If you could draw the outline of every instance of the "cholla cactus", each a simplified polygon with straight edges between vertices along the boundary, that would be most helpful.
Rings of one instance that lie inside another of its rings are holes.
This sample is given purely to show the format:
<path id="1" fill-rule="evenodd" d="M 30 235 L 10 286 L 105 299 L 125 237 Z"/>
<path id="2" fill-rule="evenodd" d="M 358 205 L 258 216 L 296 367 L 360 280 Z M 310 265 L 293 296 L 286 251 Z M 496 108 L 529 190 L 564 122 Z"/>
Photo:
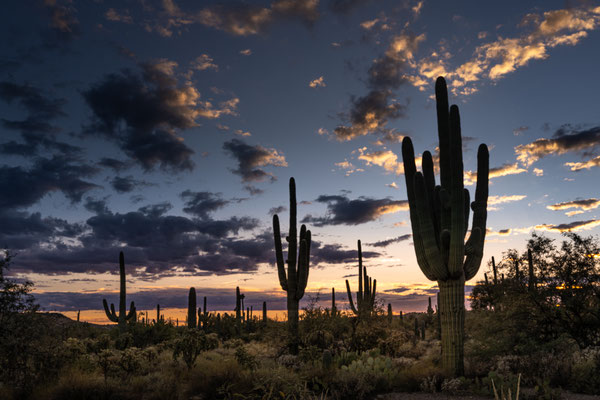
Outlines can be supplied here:
<path id="1" fill-rule="evenodd" d="M 362 256 L 361 241 L 358 239 L 358 262 L 359 260 L 358 269 L 358 280 L 359 278 L 358 287 L 356 305 L 354 304 L 348 279 L 346 280 L 347 296 L 348 294 L 349 303 L 353 313 L 359 317 L 368 317 L 373 311 L 376 292 L 376 285 L 377 281 L 368 276 L 366 267 L 363 267 L 362 262 Z"/>
<path id="2" fill-rule="evenodd" d="M 120 283 L 119 306 L 119 313 L 116 314 L 114 304 L 111 303 L 110 310 L 106 299 L 103 299 L 103 306 L 106 314 L 109 320 L 118 324 L 120 330 L 124 332 L 127 321 L 135 321 L 136 311 L 134 302 L 132 301 L 130 305 L 130 310 L 127 314 L 126 307 L 126 276 L 125 272 L 124 255 L 121 251 L 119 256 L 120 270 Z"/>
<path id="3" fill-rule="evenodd" d="M 465 244 L 465 237 L 468 231 L 469 207 L 469 192 L 464 187 L 461 128 L 458 107 L 454 105 L 449 108 L 446 81 L 441 77 L 436 80 L 436 97 L 440 158 L 441 185 L 436 186 L 432 155 L 426 150 L 422 157 L 422 172 L 417 172 L 412 141 L 406 136 L 402 144 L 403 160 L 415 251 L 418 264 L 427 278 L 438 282 L 442 330 L 442 365 L 448 374 L 458 376 L 463 374 L 465 298 L 464 293 L 464 282 L 474 277 L 479 269 L 482 257 L 486 231 L 489 162 L 489 154 L 486 144 L 479 145 L 477 158 L 478 164 L 475 200 L 470 205 L 473 211 L 473 223 L 470 236 Z"/>

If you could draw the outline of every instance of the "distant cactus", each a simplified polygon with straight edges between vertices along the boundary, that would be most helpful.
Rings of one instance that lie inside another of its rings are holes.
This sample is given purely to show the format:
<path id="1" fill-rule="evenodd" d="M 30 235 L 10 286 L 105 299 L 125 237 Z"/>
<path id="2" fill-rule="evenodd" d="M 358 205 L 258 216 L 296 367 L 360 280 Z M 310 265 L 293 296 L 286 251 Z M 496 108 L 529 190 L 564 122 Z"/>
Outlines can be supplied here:
<path id="1" fill-rule="evenodd" d="M 160 304 L 157 304 L 156 309 L 156 322 L 158 323 L 160 322 L 162 317 L 160 311 Z"/>
<path id="2" fill-rule="evenodd" d="M 121 251 L 119 256 L 120 272 L 120 283 L 119 306 L 119 311 L 118 316 L 115 310 L 114 304 L 111 303 L 110 310 L 106 299 L 103 299 L 103 304 L 105 312 L 109 320 L 118 324 L 120 330 L 124 332 L 127 321 L 134 321 L 136 313 L 135 303 L 132 301 L 130 305 L 130 310 L 127 314 L 126 307 L 126 276 L 125 272 L 124 255 Z"/>
<path id="3" fill-rule="evenodd" d="M 322 358 L 323 369 L 328 370 L 332 368 L 333 364 L 333 358 L 332 354 L 330 350 L 326 349 L 323 353 Z"/>
<path id="4" fill-rule="evenodd" d="M 274 214 L 273 219 L 274 241 L 279 280 L 282 289 L 287 292 L 287 300 L 288 328 L 290 336 L 290 349 L 293 355 L 298 353 L 299 337 L 298 329 L 299 315 L 299 302 L 304 295 L 308 280 L 309 272 L 309 263 L 311 239 L 311 231 L 307 230 L 305 225 L 302 225 L 300 230 L 299 251 L 296 225 L 297 219 L 296 189 L 294 178 L 290 178 L 289 185 L 290 207 L 290 218 L 289 233 L 285 240 L 288 242 L 287 275 L 284 262 L 279 220 L 278 216 Z"/>
<path id="5" fill-rule="evenodd" d="M 77 322 L 80 322 L 80 310 L 78 310 L 77 315 Z"/>
<path id="6" fill-rule="evenodd" d="M 190 287 L 188 297 L 188 305 L 187 324 L 189 328 L 196 328 L 196 324 L 197 320 L 196 315 L 196 309 L 197 301 L 196 292 L 194 287 Z"/>
<path id="7" fill-rule="evenodd" d="M 532 254 L 531 249 L 528 249 L 528 261 L 529 269 L 528 290 L 533 292 L 536 288 L 536 280 L 535 276 L 534 269 Z"/>
<path id="8" fill-rule="evenodd" d="M 427 314 L 430 316 L 432 316 L 434 312 L 432 306 L 431 297 L 428 297 L 428 303 Z"/>
<path id="9" fill-rule="evenodd" d="M 335 296 L 335 288 L 332 288 L 331 301 L 331 315 L 332 317 L 336 316 L 337 312 Z"/>
<path id="10" fill-rule="evenodd" d="M 388 303 L 388 322 L 391 326 L 393 319 L 393 314 L 392 307 L 391 303 Z"/>
<path id="11" fill-rule="evenodd" d="M 239 287 L 236 287 L 236 306 L 235 310 L 236 314 L 236 321 L 238 324 L 242 322 L 243 306 L 243 302 L 245 295 L 241 294 L 240 291 Z"/>
<path id="12" fill-rule="evenodd" d="M 263 301 L 263 314 L 262 321 L 265 326 L 267 323 L 268 318 L 267 315 L 267 305 L 266 301 Z"/>
<path id="13" fill-rule="evenodd" d="M 354 304 L 350 287 L 349 281 L 346 279 L 347 296 L 348 294 L 349 303 L 353 313 L 359 317 L 369 317 L 373 311 L 376 292 L 376 285 L 377 281 L 368 276 L 366 267 L 363 267 L 362 262 L 362 256 L 361 241 L 358 239 L 358 282 L 358 287 L 356 305 Z"/>
<path id="14" fill-rule="evenodd" d="M 458 106 L 448 107 L 448 97 L 445 79 L 439 76 L 435 86 L 439 144 L 441 185 L 436 186 L 432 155 L 426 150 L 422 156 L 422 172 L 417 172 L 412 141 L 408 136 L 403 139 L 402 148 L 404 168 L 414 245 L 417 261 L 422 271 L 428 279 L 437 281 L 440 292 L 440 308 L 442 322 L 442 367 L 449 375 L 460 376 L 464 373 L 464 354 L 465 282 L 475 276 L 481 264 L 486 231 L 489 162 L 489 154 L 486 144 L 479 145 L 477 157 L 478 164 L 475 200 L 471 205 L 473 212 L 473 223 L 470 236 L 465 244 L 465 237 L 468 231 L 469 207 L 469 192 L 464 187 L 461 132 Z"/>
<path id="15" fill-rule="evenodd" d="M 492 255 L 492 261 L 493 277 L 493 281 L 494 285 L 498 285 L 497 270 L 494 257 Z"/>

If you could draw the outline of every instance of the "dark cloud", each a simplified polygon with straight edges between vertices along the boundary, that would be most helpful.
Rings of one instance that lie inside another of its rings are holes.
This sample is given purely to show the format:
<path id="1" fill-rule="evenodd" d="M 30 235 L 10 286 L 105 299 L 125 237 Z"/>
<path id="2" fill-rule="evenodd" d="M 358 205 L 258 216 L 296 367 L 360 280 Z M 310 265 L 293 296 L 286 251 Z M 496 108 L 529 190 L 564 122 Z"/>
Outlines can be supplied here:
<path id="1" fill-rule="evenodd" d="M 600 143 L 600 126 L 593 127 L 588 129 L 579 129 L 570 125 L 564 125 L 556 131 L 551 139 L 542 138 L 538 139 L 533 142 L 515 147 L 515 152 L 519 161 L 527 166 L 548 155 L 561 155 L 570 152 L 579 152 L 584 157 L 592 157 L 597 155 L 597 150 Z"/>
<path id="2" fill-rule="evenodd" d="M 91 197 L 87 197 L 84 204 L 84 208 L 89 211 L 95 214 L 105 214 L 110 212 L 107 205 L 107 198 L 101 199 L 95 199 Z"/>
<path id="3" fill-rule="evenodd" d="M 376 219 L 385 214 L 392 213 L 402 210 L 408 210 L 408 203 L 406 200 L 376 199 L 366 197 L 362 197 L 352 200 L 346 196 L 340 195 L 321 195 L 315 201 L 327 204 L 327 215 L 323 217 L 315 217 L 308 215 L 303 219 L 302 223 L 311 223 L 317 226 L 334 225 L 338 225 L 342 224 L 349 225 L 356 225 L 376 220 Z"/>
<path id="4" fill-rule="evenodd" d="M 119 193 L 128 193 L 133 191 L 141 187 L 151 186 L 151 184 L 147 182 L 135 179 L 133 176 L 122 177 L 116 176 L 110 182 L 111 186 Z"/>
<path id="5" fill-rule="evenodd" d="M 329 0 L 329 9 L 333 12 L 337 14 L 345 15 L 349 14 L 357 8 L 362 5 L 367 3 L 372 0 Z"/>
<path id="6" fill-rule="evenodd" d="M 298 19 L 304 22 L 306 25 L 311 26 L 317 21 L 320 15 L 318 11 L 319 0 L 278 0 L 272 3 L 271 8 L 275 13 L 287 18 Z"/>
<path id="7" fill-rule="evenodd" d="M 44 5 L 49 17 L 49 32 L 44 32 L 44 42 L 47 47 L 56 47 L 58 42 L 64 42 L 69 41 L 80 35 L 80 25 L 78 20 L 76 17 L 77 10 L 73 7 L 71 1 L 51 0 L 44 0 Z"/>
<path id="8" fill-rule="evenodd" d="M 193 107 L 199 97 L 198 92 L 191 86 L 178 86 L 172 70 L 174 65 L 164 60 L 154 63 L 142 64 L 142 74 L 138 75 L 128 71 L 106 75 L 102 80 L 83 92 L 84 99 L 94 114 L 93 123 L 86 129 L 88 133 L 97 133 L 117 142 L 128 156 L 140 164 L 147 171 L 159 165 L 162 169 L 175 171 L 190 170 L 194 167 L 191 158 L 194 151 L 183 143 L 182 139 L 176 134 L 176 130 L 181 130 L 197 126 L 196 119 L 200 114 L 200 110 Z"/>
<path id="9" fill-rule="evenodd" d="M 407 81 L 404 74 L 409 61 L 413 61 L 413 55 L 416 51 L 420 42 L 424 39 L 424 35 L 416 36 L 404 33 L 393 37 L 388 47 L 384 54 L 374 60 L 369 69 L 367 83 L 370 90 L 366 95 L 358 97 L 352 97 L 351 101 L 352 105 L 348 114 L 343 115 L 349 124 L 336 127 L 333 133 L 338 141 L 347 141 L 358 137 L 377 132 L 385 134 L 391 132 L 386 127 L 389 120 L 404 117 L 406 112 L 407 106 L 398 102 L 394 97 L 394 91 Z"/>
<path id="10" fill-rule="evenodd" d="M 311 261 L 316 267 L 319 263 L 334 264 L 339 264 L 353 262 L 357 262 L 358 257 L 358 253 L 356 249 L 344 249 L 340 244 L 323 244 L 317 241 L 313 241 L 311 244 Z M 377 252 L 368 251 L 364 251 L 362 255 L 364 259 L 374 258 L 380 256 L 381 254 Z"/>
<path id="11" fill-rule="evenodd" d="M 17 84 L 12 82 L 5 81 L 0 83 L 0 99 L 10 104 L 16 103 L 28 113 L 24 120 L 17 120 L 0 118 L 0 123 L 5 129 L 16 131 L 21 133 L 22 142 L 11 141 L 0 144 L 0 153 L 30 157 L 36 156 L 40 148 L 58 152 L 64 155 L 75 155 L 81 153 L 81 148 L 55 139 L 60 129 L 52 124 L 52 120 L 66 115 L 62 110 L 66 101 L 61 98 L 52 98 L 48 96 L 39 88 L 28 85 Z"/>
<path id="12" fill-rule="evenodd" d="M 15 167 L 4 166 L 0 167 L 0 190 L 3 194 L 0 198 L 0 208 L 18 208 L 31 206 L 36 203 L 48 193 L 61 192 L 72 202 L 79 202 L 85 193 L 100 186 L 83 180 L 96 174 L 98 170 L 94 167 L 63 156 L 55 156 L 49 159 L 39 157 L 34 160 L 34 165 L 28 168 L 19 166 Z"/>
<path id="13" fill-rule="evenodd" d="M 548 224 L 536 225 L 535 228 L 544 230 L 552 232 L 557 232 L 561 233 L 566 232 L 584 230 L 591 229 L 595 227 L 600 226 L 600 220 L 585 220 L 583 221 L 576 221 L 568 223 L 558 224 Z"/>
<path id="14" fill-rule="evenodd" d="M 283 206 L 276 206 L 278 207 L 273 207 L 269 209 L 268 213 L 269 215 L 273 215 L 281 213 L 287 210 L 287 207 Z"/>
<path id="15" fill-rule="evenodd" d="M 203 219 L 207 219 L 209 214 L 210 213 L 219 209 L 227 205 L 229 201 L 222 199 L 220 195 L 209 192 L 195 192 L 187 190 L 180 194 L 181 198 L 186 202 L 183 210 L 187 213 Z"/>
<path id="16" fill-rule="evenodd" d="M 244 188 L 251 196 L 259 195 L 263 193 L 265 191 L 252 185 L 245 185 Z"/>
<path id="17" fill-rule="evenodd" d="M 286 167 L 287 163 L 284 156 L 279 154 L 277 150 L 270 148 L 266 148 L 259 145 L 253 146 L 247 144 L 239 139 L 232 139 L 223 143 L 223 149 L 230 155 L 235 158 L 238 163 L 238 168 L 231 171 L 241 176 L 243 182 L 259 182 L 267 180 L 273 181 L 276 179 L 274 175 L 263 170 L 262 167 L 269 166 Z"/>
<path id="18" fill-rule="evenodd" d="M 397 237 L 385 240 L 375 242 L 371 243 L 367 243 L 367 245 L 375 247 L 386 247 L 394 243 L 397 243 L 408 240 L 412 237 L 412 234 L 406 234 Z"/>
<path id="19" fill-rule="evenodd" d="M 130 164 L 124 161 L 106 157 L 103 157 L 98 163 L 98 165 L 108 168 L 112 169 L 113 171 L 118 173 L 130 167 Z"/>

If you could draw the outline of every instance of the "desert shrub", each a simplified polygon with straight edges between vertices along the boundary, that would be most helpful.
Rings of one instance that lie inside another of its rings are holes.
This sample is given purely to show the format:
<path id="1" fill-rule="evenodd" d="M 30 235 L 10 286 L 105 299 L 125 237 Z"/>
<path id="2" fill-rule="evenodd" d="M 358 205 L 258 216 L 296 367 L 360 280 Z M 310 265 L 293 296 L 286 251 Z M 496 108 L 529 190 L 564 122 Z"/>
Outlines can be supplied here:
<path id="1" fill-rule="evenodd" d="M 189 371 L 187 383 L 183 391 L 185 398 L 201 395 L 203 399 L 211 399 L 232 398 L 234 393 L 239 393 L 241 394 L 250 392 L 255 385 L 250 375 L 249 371 L 244 371 L 234 358 L 225 358 L 217 356 L 199 358 L 193 368 Z"/>
<path id="2" fill-rule="evenodd" d="M 600 347 L 592 347 L 584 350 L 575 354 L 574 361 L 569 382 L 569 387 L 576 392 L 599 395 L 600 393 Z"/>
<path id="3" fill-rule="evenodd" d="M 77 370 L 71 369 L 62 372 L 56 384 L 42 390 L 34 394 L 33 397 L 40 400 L 60 400 L 64 399 L 75 400 L 121 400 L 130 399 L 123 387 L 116 382 L 106 382 L 100 377 L 96 375 L 81 372 Z"/>
<path id="4" fill-rule="evenodd" d="M 206 334 L 202 331 L 195 329 L 184 329 L 175 340 L 173 344 L 173 359 L 176 360 L 182 358 L 189 370 L 193 365 L 200 353 L 218 347 L 219 342 L 216 334 Z"/>

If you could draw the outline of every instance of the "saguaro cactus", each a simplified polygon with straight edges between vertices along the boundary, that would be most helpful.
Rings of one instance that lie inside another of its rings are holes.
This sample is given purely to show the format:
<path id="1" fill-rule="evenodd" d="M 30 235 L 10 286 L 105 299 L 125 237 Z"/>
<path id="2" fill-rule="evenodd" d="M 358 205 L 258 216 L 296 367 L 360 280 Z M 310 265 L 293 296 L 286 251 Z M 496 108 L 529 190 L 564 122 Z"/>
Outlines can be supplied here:
<path id="1" fill-rule="evenodd" d="M 268 318 L 267 317 L 267 305 L 266 301 L 263 301 L 263 312 L 262 321 L 263 325 L 266 325 L 267 323 Z"/>
<path id="2" fill-rule="evenodd" d="M 391 325 L 393 320 L 393 314 L 392 307 L 391 303 L 388 303 L 388 324 Z"/>
<path id="3" fill-rule="evenodd" d="M 482 257 L 486 230 L 489 162 L 489 154 L 486 144 L 479 145 L 477 158 L 478 164 L 475 200 L 471 205 L 473 212 L 473 222 L 469 239 L 465 242 L 465 237 L 468 231 L 469 205 L 469 192 L 464 187 L 461 132 L 458 106 L 448 107 L 448 98 L 445 80 L 440 76 L 436 82 L 436 97 L 440 158 L 441 185 L 436 186 L 431 152 L 425 151 L 422 157 L 422 173 L 416 170 L 413 146 L 410 138 L 405 137 L 402 144 L 403 159 L 415 252 L 419 266 L 428 279 L 437 281 L 440 293 L 440 304 L 442 335 L 442 367 L 451 375 L 458 376 L 463 374 L 464 332 L 464 286 L 466 281 L 474 277 L 479 269 Z"/>
<path id="4" fill-rule="evenodd" d="M 332 288 L 331 301 L 331 317 L 336 316 L 337 312 L 335 297 L 335 288 Z"/>
<path id="5" fill-rule="evenodd" d="M 196 307 L 197 301 L 196 292 L 194 287 L 190 287 L 189 291 L 188 300 L 188 310 L 187 323 L 189 328 L 196 328 Z"/>
<path id="6" fill-rule="evenodd" d="M 127 321 L 134 320 L 136 314 L 135 303 L 132 301 L 130 305 L 130 310 L 127 314 L 126 307 L 126 276 L 125 272 L 124 255 L 121 251 L 119 256 L 120 272 L 120 284 L 119 307 L 119 315 L 116 314 L 114 304 L 111 303 L 110 310 L 106 299 L 103 299 L 103 304 L 105 312 L 109 320 L 118 324 L 119 328 L 121 331 L 125 330 Z"/>
<path id="7" fill-rule="evenodd" d="M 156 311 L 157 315 L 156 317 L 156 321 L 158 324 L 161 320 L 160 308 L 160 304 L 157 304 Z"/>
<path id="8" fill-rule="evenodd" d="M 290 349 L 293 354 L 298 353 L 298 341 L 299 302 L 304 295 L 308 280 L 309 272 L 309 262 L 311 239 L 311 233 L 304 224 L 301 226 L 300 233 L 299 251 L 297 251 L 298 247 L 298 243 L 296 223 L 297 208 L 296 199 L 296 190 L 294 178 L 290 178 L 289 184 L 290 206 L 290 218 L 289 235 L 285 238 L 288 243 L 287 266 L 287 276 L 284 262 L 281 238 L 279 219 L 276 213 L 273 217 L 273 224 L 276 259 L 280 284 L 282 289 L 287 292 L 288 327 L 290 335 Z"/>
<path id="9" fill-rule="evenodd" d="M 354 314 L 358 316 L 359 318 L 369 316 L 373 310 L 376 291 L 376 283 L 377 281 L 368 276 L 366 267 L 363 267 L 362 260 L 361 240 L 358 240 L 358 259 L 359 263 L 358 268 L 358 278 L 359 278 L 357 295 L 356 306 L 354 304 L 348 279 L 346 282 L 347 293 L 350 306 Z M 363 279 L 364 281 L 364 288 L 363 285 Z"/>
<path id="10" fill-rule="evenodd" d="M 243 300 L 245 296 L 245 295 L 241 294 L 240 291 L 239 287 L 236 287 L 236 306 L 235 310 L 236 314 L 236 321 L 238 324 L 242 322 L 243 304 Z"/>

